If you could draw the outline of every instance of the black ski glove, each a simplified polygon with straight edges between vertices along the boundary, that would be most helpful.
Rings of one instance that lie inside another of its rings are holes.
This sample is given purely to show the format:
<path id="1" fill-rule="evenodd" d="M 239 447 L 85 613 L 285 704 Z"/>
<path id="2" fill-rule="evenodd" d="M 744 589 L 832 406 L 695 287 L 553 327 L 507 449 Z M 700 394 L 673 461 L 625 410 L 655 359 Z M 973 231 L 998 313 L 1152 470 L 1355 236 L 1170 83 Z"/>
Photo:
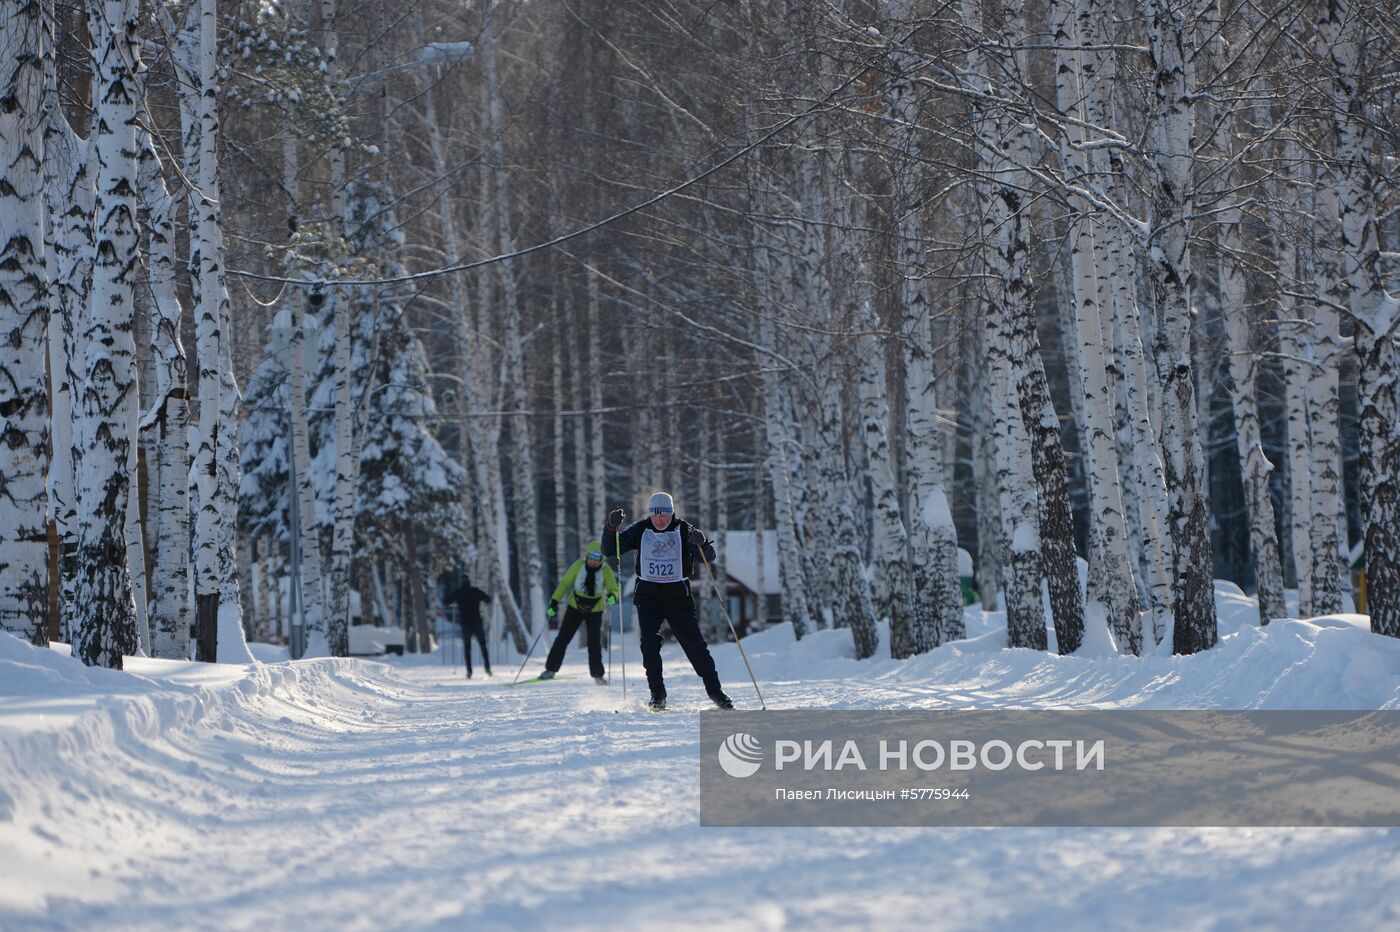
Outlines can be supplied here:
<path id="1" fill-rule="evenodd" d="M 607 515 L 606 525 L 609 530 L 618 530 L 626 517 L 626 512 L 622 509 L 614 509 Z"/>
<path id="2" fill-rule="evenodd" d="M 697 528 L 690 526 L 688 536 L 688 542 L 698 550 L 703 550 L 706 540 L 705 535 Z"/>

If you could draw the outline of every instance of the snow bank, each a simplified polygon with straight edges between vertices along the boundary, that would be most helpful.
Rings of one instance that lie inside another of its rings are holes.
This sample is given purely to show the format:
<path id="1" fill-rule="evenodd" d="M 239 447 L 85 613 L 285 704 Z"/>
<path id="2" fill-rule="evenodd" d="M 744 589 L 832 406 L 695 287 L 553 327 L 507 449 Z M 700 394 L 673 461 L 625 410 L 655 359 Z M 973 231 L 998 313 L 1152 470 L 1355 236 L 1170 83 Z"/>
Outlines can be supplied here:
<path id="1" fill-rule="evenodd" d="M 469 681 L 442 656 L 210 665 L 134 659 L 125 673 L 85 668 L 64 654 L 0 637 L 0 928 L 598 928 L 927 928 L 930 915 L 962 928 L 1394 927 L 1397 833 L 1389 830 L 717 830 L 699 828 L 695 710 L 707 704 L 701 687 L 674 645 L 664 652 L 674 714 L 647 714 L 632 635 L 629 692 L 592 685 L 578 650 L 565 657 L 566 680 L 506 689 L 513 669 Z M 1224 592 L 1220 645 L 1195 657 L 1050 654 L 1006 649 L 1001 617 L 968 610 L 969 637 L 904 662 L 889 659 L 885 625 L 876 658 L 856 661 L 849 630 L 819 631 L 797 641 L 787 625 L 757 633 L 743 641 L 771 708 L 1400 708 L 1400 641 L 1374 636 L 1361 616 L 1339 615 L 1256 627 L 1247 604 Z M 727 688 L 740 707 L 755 706 L 736 644 L 713 649 Z M 891 865 L 933 864 L 939 871 L 916 877 Z M 250 651 L 268 661 L 277 650 L 255 643 Z"/>
<path id="2" fill-rule="evenodd" d="M 172 812 L 135 812 L 120 788 L 106 783 L 103 776 L 136 768 L 158 788 L 183 780 L 191 804 L 216 812 L 220 801 L 210 773 L 236 759 L 220 753 L 217 742 L 207 750 L 188 743 L 191 735 L 200 735 L 200 743 L 256 729 L 255 721 L 271 719 L 321 728 L 327 722 L 321 710 L 343 693 L 378 689 L 361 682 L 364 666 L 348 659 L 276 664 L 209 664 L 128 657 L 124 672 L 86 667 L 62 649 L 40 649 L 0 632 L 0 862 L 7 866 L 0 887 L 0 928 L 9 909 L 32 909 L 47 898 L 66 896 L 72 879 L 52 870 L 55 847 L 87 867 L 93 894 L 108 889 L 101 878 L 128 850 L 160 851 L 178 831 L 168 824 Z M 54 812 L 70 808 L 93 811 L 92 831 L 64 836 L 53 827 Z M 35 822 L 29 831 L 17 831 L 21 815 Z"/>
<path id="3" fill-rule="evenodd" d="M 1367 616 L 1347 614 L 1300 620 L 1280 619 L 1260 629 L 1254 600 L 1224 586 L 1216 592 L 1222 638 L 1215 649 L 1195 655 L 1124 656 L 1114 652 L 1101 616 L 1088 625 L 1084 650 L 1072 656 L 1006 648 L 1004 615 L 967 608 L 968 637 L 903 662 L 889 659 L 887 630 L 882 624 L 877 658 L 857 662 L 849 629 L 815 631 L 798 642 L 790 625 L 775 626 L 742 641 L 760 683 L 794 684 L 813 679 L 862 679 L 889 686 L 886 693 L 863 691 L 858 707 L 881 707 L 873 698 L 891 698 L 891 707 L 1036 707 L 1274 709 L 1400 709 L 1400 641 L 1371 633 Z M 713 649 L 722 676 L 734 696 L 752 689 L 736 647 L 727 643 Z M 830 707 L 844 707 L 840 689 L 828 690 Z M 685 661 L 674 648 L 665 654 L 671 668 Z"/>

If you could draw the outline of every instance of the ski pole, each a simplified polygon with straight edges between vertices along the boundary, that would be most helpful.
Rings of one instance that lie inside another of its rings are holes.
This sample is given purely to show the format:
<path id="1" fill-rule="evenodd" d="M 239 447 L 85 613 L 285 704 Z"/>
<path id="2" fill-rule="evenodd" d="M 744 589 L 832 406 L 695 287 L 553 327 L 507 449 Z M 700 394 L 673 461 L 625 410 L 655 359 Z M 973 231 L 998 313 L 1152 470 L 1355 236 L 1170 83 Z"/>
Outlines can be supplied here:
<path id="1" fill-rule="evenodd" d="M 544 631 L 543 627 L 536 635 L 533 641 L 512 682 L 512 686 L 517 681 L 525 665 L 532 654 L 533 650 Z"/>
<path id="2" fill-rule="evenodd" d="M 708 571 L 713 594 L 719 605 L 721 613 L 725 619 L 738 647 L 739 651 L 760 703 L 761 709 L 766 710 L 766 704 L 763 698 L 745 651 L 725 605 L 725 600 L 719 591 L 716 577 L 713 567 L 701 548 L 696 548 L 700 553 Z M 759 541 L 761 547 L 762 541 L 760 536 Z M 759 587 L 762 588 L 762 580 Z M 760 594 L 760 598 L 765 597 Z"/>

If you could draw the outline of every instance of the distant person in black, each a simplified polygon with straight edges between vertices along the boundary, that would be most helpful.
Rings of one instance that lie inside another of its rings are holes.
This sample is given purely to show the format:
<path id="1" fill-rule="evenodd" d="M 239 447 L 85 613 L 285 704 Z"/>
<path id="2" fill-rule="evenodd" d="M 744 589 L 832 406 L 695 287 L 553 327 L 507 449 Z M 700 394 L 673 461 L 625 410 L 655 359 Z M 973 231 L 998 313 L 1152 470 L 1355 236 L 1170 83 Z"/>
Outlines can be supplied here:
<path id="1" fill-rule="evenodd" d="M 480 646 L 482 657 L 482 664 L 487 676 L 491 676 L 490 664 L 485 629 L 481 612 L 481 604 L 491 602 L 490 596 L 482 590 L 471 585 L 467 573 L 461 575 L 461 583 L 447 598 L 447 602 L 456 604 L 458 612 L 458 620 L 462 629 L 464 654 L 467 678 L 473 676 L 471 638 L 475 637 Z"/>
<path id="2" fill-rule="evenodd" d="M 733 703 L 723 692 L 714 661 L 700 631 L 698 615 L 688 582 L 697 556 L 712 562 L 715 557 L 714 546 L 701 531 L 675 516 L 672 495 L 656 491 L 649 500 L 647 518 L 622 529 L 625 513 L 620 508 L 609 513 L 601 539 L 605 556 L 638 550 L 637 580 L 634 596 L 640 630 L 641 651 L 653 709 L 665 709 L 667 695 L 662 672 L 660 626 L 667 622 L 711 699 L 720 709 L 733 709 Z"/>

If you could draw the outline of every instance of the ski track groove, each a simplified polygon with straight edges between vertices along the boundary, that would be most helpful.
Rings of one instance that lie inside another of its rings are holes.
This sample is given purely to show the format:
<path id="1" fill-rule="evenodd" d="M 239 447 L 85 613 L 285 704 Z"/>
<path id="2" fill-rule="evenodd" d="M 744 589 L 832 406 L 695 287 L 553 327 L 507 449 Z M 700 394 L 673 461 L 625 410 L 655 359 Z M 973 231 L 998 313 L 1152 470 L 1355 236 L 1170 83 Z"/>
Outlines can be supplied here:
<path id="1" fill-rule="evenodd" d="M 699 829 L 696 715 L 706 701 L 697 683 L 671 660 L 673 710 L 659 716 L 642 710 L 642 682 L 632 679 L 625 708 L 617 685 L 602 689 L 584 678 L 522 690 L 505 689 L 503 678 L 463 680 L 458 669 L 425 664 L 332 666 L 313 703 L 290 687 L 259 693 L 154 734 L 118 727 L 112 742 L 58 761 L 15 788 L 12 816 L 0 819 L 0 859 L 17 852 L 36 863 L 28 896 L 0 898 L 0 929 L 523 928 L 544 924 L 560 928 L 1061 928 L 1100 923 L 1114 928 L 1395 927 L 1400 924 L 1398 834 L 1387 830 Z M 1170 693 L 1176 677 L 1091 662 L 1068 676 L 1024 668 L 992 655 L 969 676 L 914 683 L 893 674 L 766 683 L 771 708 L 983 708 L 1111 704 L 1136 677 L 1139 690 Z M 741 707 L 753 705 L 753 694 L 730 664 L 721 666 Z M 59 786 L 47 800 L 34 787 Z M 9 841 L 26 822 L 28 839 Z"/>

